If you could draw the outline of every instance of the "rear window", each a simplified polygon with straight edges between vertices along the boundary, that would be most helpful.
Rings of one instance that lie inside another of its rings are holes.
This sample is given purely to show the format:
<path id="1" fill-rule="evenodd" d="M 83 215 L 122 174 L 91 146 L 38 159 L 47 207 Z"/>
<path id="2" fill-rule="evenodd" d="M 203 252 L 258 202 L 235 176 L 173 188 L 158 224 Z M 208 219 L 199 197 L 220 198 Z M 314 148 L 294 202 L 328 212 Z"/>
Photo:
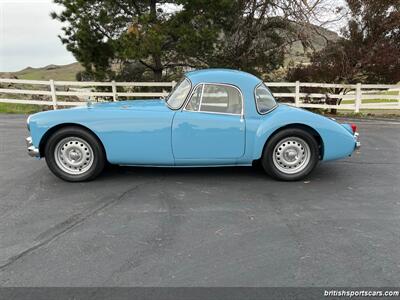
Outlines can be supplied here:
<path id="1" fill-rule="evenodd" d="M 268 89 L 263 82 L 256 87 L 255 92 L 255 98 L 257 110 L 260 114 L 265 114 L 271 110 L 276 107 L 277 103 L 269 89 Z"/>

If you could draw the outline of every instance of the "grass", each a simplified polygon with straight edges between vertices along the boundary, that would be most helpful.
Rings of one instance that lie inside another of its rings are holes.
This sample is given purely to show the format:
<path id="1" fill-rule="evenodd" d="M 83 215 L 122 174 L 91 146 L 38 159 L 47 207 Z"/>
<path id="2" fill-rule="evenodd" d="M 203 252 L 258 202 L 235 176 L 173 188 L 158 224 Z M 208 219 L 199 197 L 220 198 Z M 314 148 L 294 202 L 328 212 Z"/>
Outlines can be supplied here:
<path id="1" fill-rule="evenodd" d="M 0 113 L 19 114 L 30 114 L 42 111 L 44 110 L 44 107 L 40 105 L 23 104 L 5 103 L 0 103 Z"/>
<path id="2" fill-rule="evenodd" d="M 376 98 L 378 99 L 366 99 L 362 100 L 362 103 L 390 103 L 394 102 L 395 103 L 399 101 L 396 99 L 382 99 Z M 388 95 L 395 96 L 399 95 L 399 91 L 385 91 L 379 92 L 374 91 L 370 92 L 363 92 L 363 94 L 368 95 L 368 94 L 377 95 L 381 94 L 382 95 Z M 343 104 L 354 104 L 355 100 L 353 99 L 347 99 L 340 102 Z"/>
<path id="3" fill-rule="evenodd" d="M 361 103 L 378 103 L 397 102 L 397 100 L 393 99 L 365 99 L 361 101 L 363 102 Z M 340 103 L 345 104 L 354 104 L 354 101 L 356 100 L 346 99 L 348 100 L 344 100 Z"/>
<path id="4" fill-rule="evenodd" d="M 336 115 L 332 115 L 329 110 L 322 112 L 322 114 L 335 117 L 336 116 L 348 117 L 363 118 L 373 117 L 386 118 L 391 118 L 396 119 L 400 118 L 400 110 L 392 109 L 394 110 L 388 109 L 383 110 L 375 109 L 361 109 L 359 113 L 355 113 L 354 111 L 344 110 L 338 110 Z"/>

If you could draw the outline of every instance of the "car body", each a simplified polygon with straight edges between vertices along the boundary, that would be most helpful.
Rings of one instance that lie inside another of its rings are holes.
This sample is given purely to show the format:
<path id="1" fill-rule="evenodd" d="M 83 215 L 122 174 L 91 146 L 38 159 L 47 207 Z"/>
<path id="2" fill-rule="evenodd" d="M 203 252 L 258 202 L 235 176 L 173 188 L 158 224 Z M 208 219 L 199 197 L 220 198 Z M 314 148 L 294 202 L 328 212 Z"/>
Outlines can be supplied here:
<path id="1" fill-rule="evenodd" d="M 109 163 L 119 165 L 185 167 L 230 166 L 248 166 L 261 159 L 270 138 L 283 129 L 301 129 L 313 136 L 318 145 L 318 160 L 323 161 L 335 160 L 349 156 L 359 146 L 358 135 L 350 124 L 340 124 L 334 120 L 305 110 L 281 104 L 277 104 L 261 80 L 253 75 L 240 71 L 221 69 L 204 70 L 188 72 L 166 100 L 161 99 L 147 100 L 134 100 L 89 104 L 83 107 L 42 112 L 30 116 L 27 121 L 31 136 L 27 140 L 29 154 L 36 157 L 46 157 L 45 147 L 50 137 L 58 130 L 67 127 L 81 128 L 94 136 L 101 145 L 105 158 Z M 288 155 L 295 156 L 296 150 L 301 151 L 300 147 L 295 149 L 288 149 Z"/>

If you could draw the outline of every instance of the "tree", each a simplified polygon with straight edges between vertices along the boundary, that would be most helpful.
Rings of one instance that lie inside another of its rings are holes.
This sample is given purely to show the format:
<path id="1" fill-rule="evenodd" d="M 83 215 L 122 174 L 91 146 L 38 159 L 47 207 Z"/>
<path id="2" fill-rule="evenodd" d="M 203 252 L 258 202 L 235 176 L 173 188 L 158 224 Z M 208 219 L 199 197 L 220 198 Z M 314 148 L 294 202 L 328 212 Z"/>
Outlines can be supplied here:
<path id="1" fill-rule="evenodd" d="M 126 80 L 130 80 L 140 72 L 144 75 L 149 72 L 154 80 L 160 80 L 164 70 L 182 67 L 196 67 L 206 65 L 198 58 L 207 55 L 212 49 L 213 45 L 221 29 L 217 26 L 230 17 L 221 13 L 229 10 L 231 1 L 223 0 L 214 1 L 210 0 L 200 1 L 207 11 L 193 1 L 143 0 L 53 0 L 57 3 L 62 5 L 65 9 L 60 13 L 52 13 L 52 17 L 67 24 L 63 28 L 63 34 L 60 38 L 67 48 L 86 69 L 86 73 L 97 79 L 110 79 L 122 77 Z M 171 5 L 175 8 L 170 11 L 166 8 Z M 130 72 L 135 69 L 135 73 Z"/>
<path id="2" fill-rule="evenodd" d="M 294 12 L 305 8 L 300 5 L 295 8 L 282 10 L 289 2 L 301 3 L 305 1 L 297 0 L 221 0 L 216 1 L 202 0 L 197 1 L 183 0 L 178 2 L 183 6 L 183 10 L 177 15 L 176 19 L 180 23 L 184 22 L 183 32 L 187 33 L 181 36 L 188 41 L 193 41 L 183 44 L 191 46 L 184 51 L 185 55 L 204 67 L 223 67 L 243 70 L 258 75 L 274 70 L 283 65 L 287 46 L 299 39 L 305 41 L 305 37 L 298 34 L 298 27 L 292 25 L 299 20 Z M 194 52 L 189 49 L 200 47 L 201 51 Z M 319 3 L 326 0 L 313 0 L 309 2 Z M 199 34 L 199 28 L 202 28 L 201 37 L 196 39 Z M 303 16 L 308 15 L 304 12 Z M 285 16 L 282 11 L 286 12 Z"/>
<path id="3" fill-rule="evenodd" d="M 312 56 L 310 66 L 300 66 L 291 70 L 288 74 L 288 79 L 293 80 L 334 82 L 347 83 L 362 82 L 385 83 L 397 83 L 400 79 L 400 2 L 396 0 L 347 0 L 349 11 L 349 21 L 347 27 L 342 30 L 343 38 L 333 43 L 328 44 L 326 48 Z"/>
<path id="4" fill-rule="evenodd" d="M 215 50 L 208 59 L 208 64 L 213 67 L 229 67 L 235 69 L 240 69 L 251 73 L 260 75 L 273 70 L 283 65 L 285 53 L 284 48 L 287 41 L 285 34 L 290 32 L 291 28 L 291 24 L 287 19 L 277 16 L 273 13 L 274 8 L 274 1 L 236 1 L 232 13 L 230 21 L 227 25 L 218 42 Z"/>
<path id="5" fill-rule="evenodd" d="M 231 0 L 229 9 L 225 8 L 224 14 L 228 14 L 229 18 L 219 25 L 222 30 L 214 43 L 213 52 L 202 52 L 202 58 L 208 67 L 226 67 L 243 70 L 258 75 L 265 76 L 271 74 L 271 71 L 276 70 L 284 65 L 285 56 L 294 42 L 300 41 L 304 48 L 313 47 L 310 41 L 312 33 L 324 36 L 317 25 L 326 24 L 336 20 L 331 18 L 325 18 L 323 22 L 319 18 L 324 14 L 335 12 L 335 17 L 340 16 L 337 12 L 341 10 L 336 5 L 332 5 L 330 0 Z M 187 0 L 188 3 L 199 2 Z M 214 16 L 213 20 L 219 20 Z"/>
<path id="6" fill-rule="evenodd" d="M 137 80 L 143 77 L 160 81 L 163 75 L 178 71 L 183 68 L 226 67 L 244 70 L 256 74 L 262 74 L 275 69 L 283 64 L 286 46 L 299 39 L 306 43 L 307 36 L 298 32 L 299 27 L 304 34 L 305 26 L 292 26 L 293 22 L 301 21 L 303 25 L 308 21 L 307 17 L 313 13 L 315 8 L 326 0 L 196 0 L 53 0 L 65 8 L 61 13 L 53 13 L 52 17 L 66 24 L 63 28 L 63 34 L 60 38 L 67 48 L 85 68 L 85 72 L 80 74 L 80 78 Z"/>

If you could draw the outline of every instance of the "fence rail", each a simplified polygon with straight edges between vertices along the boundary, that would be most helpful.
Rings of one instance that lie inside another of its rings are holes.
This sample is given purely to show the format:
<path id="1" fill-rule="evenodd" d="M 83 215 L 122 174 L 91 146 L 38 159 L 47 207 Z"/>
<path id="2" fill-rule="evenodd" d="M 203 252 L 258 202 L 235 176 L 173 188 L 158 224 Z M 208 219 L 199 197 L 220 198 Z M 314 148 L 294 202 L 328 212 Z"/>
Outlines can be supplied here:
<path id="1" fill-rule="evenodd" d="M 175 86 L 176 82 L 90 82 L 27 80 L 15 79 L 0 79 L 0 102 L 9 103 L 43 105 L 52 106 L 54 110 L 59 106 L 76 106 L 85 105 L 87 100 L 96 97 L 100 100 L 117 101 L 122 98 L 145 98 L 149 97 L 154 98 L 166 96 L 171 88 Z M 362 109 L 396 110 L 400 108 L 400 85 L 356 84 L 307 83 L 298 82 L 265 82 L 278 100 L 297 107 L 347 110 L 351 110 L 357 113 Z M 36 99 L 19 99 L 19 95 L 27 95 L 36 96 Z M 136 91 L 139 89 L 158 89 L 163 91 Z M 97 89 L 107 89 L 105 92 Z M 38 100 L 37 96 L 44 96 Z M 70 97 L 62 100 L 62 97 Z"/>

